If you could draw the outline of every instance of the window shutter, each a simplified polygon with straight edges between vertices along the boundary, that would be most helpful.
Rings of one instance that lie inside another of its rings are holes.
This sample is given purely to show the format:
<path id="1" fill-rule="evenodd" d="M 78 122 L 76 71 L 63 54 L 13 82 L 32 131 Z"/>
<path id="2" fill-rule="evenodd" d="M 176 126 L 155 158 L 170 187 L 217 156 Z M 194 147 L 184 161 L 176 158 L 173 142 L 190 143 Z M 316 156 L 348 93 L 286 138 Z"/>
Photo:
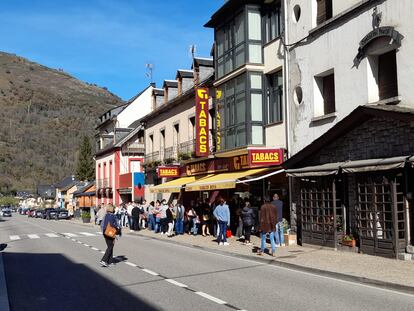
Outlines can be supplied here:
<path id="1" fill-rule="evenodd" d="M 334 78 L 334 74 L 329 75 L 323 78 L 323 90 L 324 106 L 324 110 L 325 114 L 329 114 L 335 112 L 335 89 Z"/>
<path id="2" fill-rule="evenodd" d="M 393 97 L 398 96 L 397 66 L 396 65 L 396 51 L 394 50 L 379 56 L 378 78 L 379 90 L 379 96 L 380 100 L 381 100 Z"/>
<path id="3" fill-rule="evenodd" d="M 318 25 L 322 23 L 326 20 L 326 0 L 317 0 L 317 25 Z"/>

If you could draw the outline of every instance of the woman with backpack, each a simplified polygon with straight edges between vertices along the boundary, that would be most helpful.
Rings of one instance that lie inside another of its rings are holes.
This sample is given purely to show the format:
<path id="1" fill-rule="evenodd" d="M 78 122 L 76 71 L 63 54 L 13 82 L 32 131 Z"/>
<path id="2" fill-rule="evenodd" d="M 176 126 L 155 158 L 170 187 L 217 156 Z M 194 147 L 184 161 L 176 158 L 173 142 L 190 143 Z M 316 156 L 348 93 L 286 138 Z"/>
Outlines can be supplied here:
<path id="1" fill-rule="evenodd" d="M 252 208 L 248 199 L 245 199 L 245 204 L 241 212 L 245 240 L 244 243 L 246 245 L 251 245 L 250 239 L 252 227 L 255 223 L 255 214 Z"/>

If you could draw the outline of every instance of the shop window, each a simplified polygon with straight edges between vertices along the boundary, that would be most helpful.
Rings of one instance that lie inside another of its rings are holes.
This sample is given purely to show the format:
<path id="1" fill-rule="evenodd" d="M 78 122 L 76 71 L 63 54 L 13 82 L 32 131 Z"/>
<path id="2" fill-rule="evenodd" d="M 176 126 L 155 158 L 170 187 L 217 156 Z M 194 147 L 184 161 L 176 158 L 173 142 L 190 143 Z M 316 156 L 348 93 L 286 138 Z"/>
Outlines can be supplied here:
<path id="1" fill-rule="evenodd" d="M 389 52 L 378 56 L 378 79 L 379 99 L 381 100 L 393 97 L 398 96 L 397 66 L 396 59 L 396 49 Z"/>
<path id="2" fill-rule="evenodd" d="M 332 18 L 333 14 L 333 11 L 332 0 L 316 0 L 317 2 L 317 25 L 321 24 L 322 23 L 331 18 Z"/>
<path id="3" fill-rule="evenodd" d="M 283 120 L 282 112 L 283 94 L 283 76 L 282 71 L 278 71 L 278 72 L 268 75 L 266 79 L 267 81 L 267 88 L 266 92 L 267 96 L 267 123 L 269 124 L 281 121 Z"/>

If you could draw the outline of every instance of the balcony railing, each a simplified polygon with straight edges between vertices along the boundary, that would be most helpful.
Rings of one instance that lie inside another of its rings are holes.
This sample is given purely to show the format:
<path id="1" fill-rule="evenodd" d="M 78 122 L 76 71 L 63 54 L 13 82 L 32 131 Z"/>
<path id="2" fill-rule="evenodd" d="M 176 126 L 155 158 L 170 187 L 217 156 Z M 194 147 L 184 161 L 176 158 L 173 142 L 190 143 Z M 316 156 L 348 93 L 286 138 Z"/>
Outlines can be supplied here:
<path id="1" fill-rule="evenodd" d="M 179 144 L 179 147 L 178 154 L 187 154 L 191 157 L 193 153 L 195 150 L 195 139 L 193 139 L 186 142 L 182 143 Z"/>
<path id="2" fill-rule="evenodd" d="M 157 162 L 168 164 L 176 161 L 185 160 L 189 159 L 194 156 L 195 146 L 195 139 L 183 143 L 163 149 L 159 151 L 151 153 L 145 155 L 145 163 L 147 164 Z"/>
<path id="3" fill-rule="evenodd" d="M 159 151 L 155 151 L 157 152 L 150 153 L 146 155 L 145 154 L 145 159 L 144 161 L 146 164 L 151 163 L 158 161 L 161 161 L 160 154 L 160 152 Z"/>
<path id="4" fill-rule="evenodd" d="M 97 182 L 97 187 L 98 189 L 102 189 L 111 188 L 111 186 L 109 182 L 109 178 L 104 178 L 106 179 L 98 179 Z"/>
<path id="5" fill-rule="evenodd" d="M 125 144 L 122 148 L 122 152 L 125 153 L 144 154 L 145 154 L 145 147 L 144 143 L 134 142 L 133 143 L 129 143 Z"/>

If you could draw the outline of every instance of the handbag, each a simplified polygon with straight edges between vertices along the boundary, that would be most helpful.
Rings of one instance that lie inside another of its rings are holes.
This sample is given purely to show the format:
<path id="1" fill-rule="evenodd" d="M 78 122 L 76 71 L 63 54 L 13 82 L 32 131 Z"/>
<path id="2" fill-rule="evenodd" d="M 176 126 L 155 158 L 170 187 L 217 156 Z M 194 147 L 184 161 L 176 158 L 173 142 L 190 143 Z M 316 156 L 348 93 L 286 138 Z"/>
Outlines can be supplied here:
<path id="1" fill-rule="evenodd" d="M 117 228 L 113 227 L 110 223 L 108 223 L 105 229 L 104 234 L 104 235 L 108 237 L 113 238 L 115 237 L 117 232 Z"/>

